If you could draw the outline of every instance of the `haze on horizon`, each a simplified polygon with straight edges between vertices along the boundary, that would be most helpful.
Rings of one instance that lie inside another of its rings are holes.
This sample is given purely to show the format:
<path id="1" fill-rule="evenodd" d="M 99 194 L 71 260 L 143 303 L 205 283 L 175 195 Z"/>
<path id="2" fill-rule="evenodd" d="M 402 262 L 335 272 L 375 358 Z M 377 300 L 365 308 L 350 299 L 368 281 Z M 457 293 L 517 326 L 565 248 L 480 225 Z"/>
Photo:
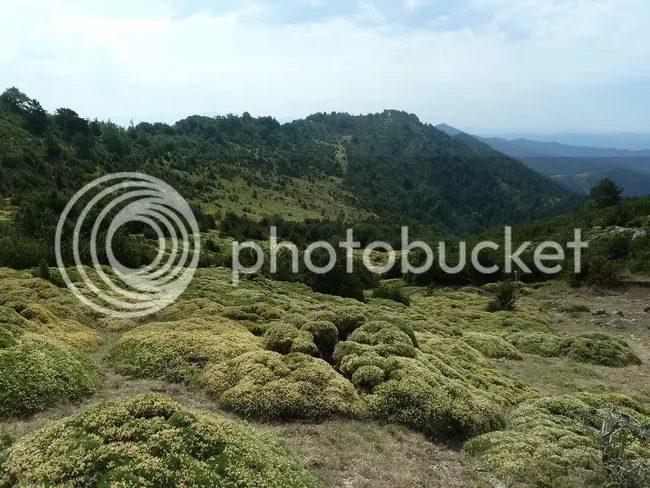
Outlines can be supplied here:
<path id="1" fill-rule="evenodd" d="M 471 133 L 650 133 L 650 97 L 646 96 L 650 80 L 650 0 L 398 0 L 295 0 L 277 3 L 267 0 L 231 0 L 216 2 L 197 0 L 90 1 L 74 0 L 4 0 L 0 28 L 0 90 L 14 85 L 40 101 L 50 111 L 62 106 L 74 109 L 84 116 L 128 123 L 128 119 L 171 122 L 192 114 L 252 113 L 290 121 L 321 110 L 366 113 L 392 108 L 414 113 L 427 123 L 444 122 Z"/>

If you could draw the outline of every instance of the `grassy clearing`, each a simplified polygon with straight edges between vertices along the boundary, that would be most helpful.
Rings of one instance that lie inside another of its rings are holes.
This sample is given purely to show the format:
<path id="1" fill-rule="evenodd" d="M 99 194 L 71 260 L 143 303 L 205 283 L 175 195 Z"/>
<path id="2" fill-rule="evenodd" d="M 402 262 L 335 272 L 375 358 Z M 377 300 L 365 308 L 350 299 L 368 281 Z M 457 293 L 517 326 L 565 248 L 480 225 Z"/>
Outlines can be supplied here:
<path id="1" fill-rule="evenodd" d="M 203 206 L 206 213 L 220 213 L 233 212 L 239 215 L 247 215 L 255 220 L 276 215 L 283 215 L 287 220 L 302 221 L 309 219 L 327 219 L 334 220 L 341 217 L 354 221 L 362 221 L 374 216 L 369 212 L 354 206 L 354 196 L 341 189 L 341 179 L 332 177 L 311 181 L 303 179 L 291 179 L 285 187 L 264 188 L 252 186 L 242 179 L 226 180 L 220 181 L 220 188 L 210 197 L 204 198 L 209 202 Z"/>

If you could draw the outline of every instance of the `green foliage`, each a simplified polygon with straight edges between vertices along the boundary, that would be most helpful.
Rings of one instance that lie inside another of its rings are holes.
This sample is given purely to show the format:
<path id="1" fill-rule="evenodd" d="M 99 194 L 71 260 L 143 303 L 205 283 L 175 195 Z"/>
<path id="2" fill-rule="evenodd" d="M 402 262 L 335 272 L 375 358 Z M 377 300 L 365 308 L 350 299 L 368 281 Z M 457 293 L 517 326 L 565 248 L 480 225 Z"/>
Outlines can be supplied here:
<path id="1" fill-rule="evenodd" d="M 590 192 L 589 199 L 590 203 L 594 205 L 596 208 L 600 209 L 617 205 L 621 202 L 622 198 L 621 197 L 623 190 L 613 181 L 607 178 L 605 178 L 597 185 L 592 188 Z"/>
<path id="2" fill-rule="evenodd" d="M 392 286 L 385 284 L 381 284 L 379 287 L 373 290 L 372 295 L 373 298 L 379 298 L 391 300 L 409 306 L 410 304 L 410 300 L 401 287 Z"/>
<path id="3" fill-rule="evenodd" d="M 489 312 L 506 311 L 511 311 L 515 309 L 517 304 L 519 289 L 518 291 L 519 285 L 515 282 L 509 280 L 498 284 L 495 291 L 495 298 L 489 302 L 487 309 Z"/>
<path id="4" fill-rule="evenodd" d="M 308 331 L 302 331 L 293 325 L 282 323 L 273 323 L 266 331 L 264 335 L 264 345 L 267 350 L 276 352 L 280 354 L 288 354 L 291 352 L 301 352 L 306 354 L 315 355 L 319 352 L 317 346 L 314 342 L 314 336 Z"/>
<path id="5" fill-rule="evenodd" d="M 23 438 L 11 447 L 6 462 L 0 472 L 0 486 L 48 486 L 52 487 L 77 486 L 97 487 L 108 486 L 129 486 L 158 487 L 186 486 L 207 487 L 223 486 L 249 488 L 264 486 L 276 488 L 317 486 L 317 482 L 307 471 L 299 460 L 270 435 L 257 433 L 246 423 L 233 421 L 216 414 L 206 414 L 184 409 L 179 404 L 159 395 L 144 395 L 136 397 L 111 401 L 92 407 Z"/>
<path id="6" fill-rule="evenodd" d="M 557 397 L 546 397 L 524 403 L 512 413 L 506 430 L 486 434 L 470 440 L 466 445 L 466 450 L 479 458 L 497 477 L 510 486 L 533 487 L 564 486 L 594 486 L 594 480 L 605 475 L 600 432 L 601 426 L 609 407 L 607 398 L 581 393 Z M 635 411 L 627 410 L 626 415 L 641 418 Z M 633 449 L 627 453 L 633 455 Z"/>
<path id="7" fill-rule="evenodd" d="M 53 340 L 48 340 L 33 334 L 24 332 L 0 323 L 0 417 L 11 415 L 24 416 L 91 395 L 96 392 L 100 385 L 100 370 L 91 360 L 88 355 L 74 348 Z"/>
<path id="8" fill-rule="evenodd" d="M 301 326 L 301 330 L 309 333 L 313 336 L 313 340 L 318 349 L 321 358 L 327 361 L 330 361 L 339 337 L 339 332 L 337 328 L 332 322 L 326 321 L 321 321 L 317 322 L 308 322 Z"/>
<path id="9" fill-rule="evenodd" d="M 209 365 L 206 369 L 201 382 L 206 391 L 216 396 L 221 406 L 246 417 L 250 416 L 267 419 L 317 419 L 335 415 L 358 416 L 362 414 L 363 407 L 359 397 L 351 383 L 334 371 L 325 361 L 302 354 L 296 353 L 284 356 L 270 351 L 259 351 L 241 355 L 236 358 L 217 365 Z"/>
<path id="10" fill-rule="evenodd" d="M 634 353 L 625 341 L 604 334 L 596 333 L 591 334 L 583 334 L 576 337 L 565 339 L 560 345 L 560 354 L 564 355 L 579 361 L 613 367 L 622 367 L 637 364 L 641 364 L 641 360 Z"/>
<path id="11" fill-rule="evenodd" d="M 173 381 L 182 381 L 191 378 L 209 363 L 223 361 L 260 347 L 258 340 L 244 326 L 227 320 L 215 318 L 216 311 L 212 308 L 194 309 L 189 302 L 179 302 L 166 311 L 168 313 L 177 312 L 184 316 L 192 313 L 194 318 L 176 321 L 146 324 L 124 334 L 110 350 L 108 360 L 116 371 L 125 375 L 148 378 L 164 377 Z"/>
<path id="12" fill-rule="evenodd" d="M 38 273 L 39 271 L 39 277 L 48 281 L 51 281 L 51 277 L 49 268 L 47 263 L 45 260 L 41 260 L 39 264 Z"/>
<path id="13" fill-rule="evenodd" d="M 502 358 L 514 360 L 521 360 L 523 355 L 511 344 L 506 341 L 502 338 L 494 335 L 470 332 L 463 334 L 463 340 L 487 357 L 498 359 Z"/>
<path id="14" fill-rule="evenodd" d="M 558 357 L 560 354 L 560 348 L 562 340 L 559 336 L 552 334 L 540 332 L 517 332 L 507 336 L 507 341 L 512 344 L 520 351 L 524 353 L 538 355 L 542 357 Z"/>

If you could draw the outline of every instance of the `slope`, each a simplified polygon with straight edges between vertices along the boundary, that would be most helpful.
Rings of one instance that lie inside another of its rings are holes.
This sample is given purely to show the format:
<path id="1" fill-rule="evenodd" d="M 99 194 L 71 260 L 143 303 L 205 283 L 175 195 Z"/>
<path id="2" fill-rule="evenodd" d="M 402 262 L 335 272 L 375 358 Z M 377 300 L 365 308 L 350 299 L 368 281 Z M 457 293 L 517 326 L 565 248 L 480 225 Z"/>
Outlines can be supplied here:
<path id="1" fill-rule="evenodd" d="M 296 220 L 312 217 L 364 219 L 375 214 L 382 218 L 407 217 L 453 233 L 473 232 L 494 225 L 557 214 L 576 208 L 578 198 L 515 160 L 484 147 L 477 148 L 420 122 L 416 116 L 393 110 L 364 116 L 344 114 L 317 114 L 285 125 L 270 117 L 254 118 L 248 114 L 213 117 L 192 116 L 173 125 L 142 123 L 124 129 L 110 122 L 87 121 L 65 107 L 49 115 L 37 102 L 16 89 L 8 89 L 0 98 L 0 194 L 19 199 L 29 191 L 53 189 L 67 193 L 80 188 L 84 182 L 101 174 L 118 171 L 141 171 L 161 178 L 219 219 L 227 209 L 258 217 L 267 209 L 269 217 L 287 208 L 261 199 L 271 196 L 292 195 Z M 242 183 L 253 190 L 245 205 L 230 205 L 240 199 L 240 190 L 233 194 L 227 190 Z"/>

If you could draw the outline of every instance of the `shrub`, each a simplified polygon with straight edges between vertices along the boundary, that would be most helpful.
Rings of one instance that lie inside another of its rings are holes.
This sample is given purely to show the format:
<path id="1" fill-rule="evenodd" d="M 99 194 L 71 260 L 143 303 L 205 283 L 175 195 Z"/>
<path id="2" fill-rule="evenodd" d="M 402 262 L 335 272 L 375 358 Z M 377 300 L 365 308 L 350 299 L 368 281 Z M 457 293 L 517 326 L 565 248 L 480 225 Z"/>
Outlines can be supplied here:
<path id="1" fill-rule="evenodd" d="M 108 402 L 92 407 L 25 437 L 12 446 L 0 476 L 0 486 L 15 486 L 218 486 L 256 488 L 262 486 L 277 488 L 292 486 L 305 488 L 316 486 L 316 482 L 297 458 L 287 452 L 272 435 L 256 433 L 248 424 L 227 419 L 217 414 L 206 414 L 186 409 L 161 395 L 143 395 L 137 397 Z"/>
<path id="2" fill-rule="evenodd" d="M 519 360 L 523 359 L 521 353 L 511 344 L 500 337 L 488 334 L 470 332 L 463 335 L 463 341 L 464 341 L 487 357 L 498 359 L 502 358 L 514 360 Z"/>
<path id="3" fill-rule="evenodd" d="M 365 324 L 358 328 L 349 336 L 348 341 L 373 346 L 374 351 L 381 356 L 386 357 L 392 355 L 410 357 L 415 357 L 416 351 L 411 338 L 396 326 L 388 322 L 378 321 L 373 321 Z"/>
<path id="4" fill-rule="evenodd" d="M 39 266 L 38 273 L 40 278 L 45 279 L 43 280 L 51 281 L 51 277 L 49 268 L 47 263 L 44 259 L 40 261 Z"/>
<path id="5" fill-rule="evenodd" d="M 522 353 L 538 355 L 542 357 L 558 357 L 560 354 L 560 346 L 562 339 L 558 336 L 541 332 L 518 332 L 508 335 L 506 338 L 508 342 L 516 347 Z"/>
<path id="6" fill-rule="evenodd" d="M 209 363 L 225 361 L 248 351 L 262 349 L 259 340 L 240 324 L 219 318 L 209 320 L 198 318 L 162 323 L 152 323 L 144 325 L 124 334 L 110 350 L 108 356 L 108 361 L 118 373 L 130 376 L 145 378 L 155 378 L 164 377 L 172 381 L 183 381 L 189 379 L 199 370 Z"/>
<path id="7" fill-rule="evenodd" d="M 385 380 L 385 375 L 384 370 L 376 366 L 370 365 L 362 366 L 357 369 L 352 376 L 352 382 L 355 386 L 364 390 L 372 391 L 374 387 L 381 383 Z"/>
<path id="8" fill-rule="evenodd" d="M 0 404 L 0 416 L 17 415 L 27 415 L 91 395 L 99 389 L 101 376 L 99 369 L 85 353 L 54 340 L 50 340 L 31 333 L 23 333 L 16 329 L 12 331 L 0 324 L 1 337 L 4 337 L 4 348 L 0 348 Z"/>
<path id="9" fill-rule="evenodd" d="M 287 354 L 291 351 L 293 343 L 299 335 L 299 330 L 293 325 L 282 323 L 277 323 L 272 325 L 271 325 L 264 335 L 264 345 L 266 349 L 281 354 Z"/>
<path id="10" fill-rule="evenodd" d="M 499 283 L 495 291 L 496 296 L 489 303 L 487 307 L 487 312 L 508 311 L 515 310 L 518 297 L 518 284 L 512 281 L 504 281 L 506 282 Z"/>
<path id="11" fill-rule="evenodd" d="M 470 440 L 465 446 L 467 451 L 476 456 L 500 479 L 509 486 L 520 486 L 526 488 L 544 488 L 550 486 L 594 486 L 593 477 L 604 474 L 603 457 L 601 442 L 601 428 L 608 406 L 607 400 L 596 395 L 581 393 L 556 397 L 544 397 L 524 403 L 513 412 L 506 430 L 486 434 Z M 626 414 L 633 417 L 639 417 L 634 411 L 628 410 Z"/>
<path id="12" fill-rule="evenodd" d="M 367 319 L 365 315 L 352 309 L 344 309 L 335 314 L 333 322 L 339 331 L 339 340 L 346 340 L 348 336 L 363 324 Z"/>
<path id="13" fill-rule="evenodd" d="M 595 333 L 591 334 L 585 334 L 564 340 L 560 346 L 560 353 L 573 359 L 578 361 L 606 366 L 617 367 L 621 367 L 641 364 L 641 360 L 634 353 L 625 341 L 608 336 L 604 334 Z"/>
<path id="14" fill-rule="evenodd" d="M 329 362 L 330 361 L 335 347 L 338 341 L 338 330 L 333 323 L 326 321 L 321 321 L 319 322 L 308 322 L 301 327 L 301 330 L 309 333 L 313 336 L 313 340 L 322 358 Z"/>
<path id="15" fill-rule="evenodd" d="M 339 374 L 325 361 L 302 354 L 290 354 L 285 356 L 269 351 L 260 351 L 245 354 L 220 364 L 208 365 L 200 382 L 207 392 L 216 396 L 222 406 L 245 417 L 251 416 L 266 419 L 318 419 L 334 415 L 359 416 L 362 410 L 362 405 L 359 397 L 351 383 Z"/>
<path id="16" fill-rule="evenodd" d="M 504 423 L 498 406 L 484 396 L 471 393 L 469 389 L 457 381 L 451 380 L 440 386 L 432 388 L 423 378 L 405 377 L 399 381 L 390 380 L 377 386 L 368 398 L 371 414 L 382 419 L 403 424 L 420 431 L 432 437 L 462 440 L 503 427 Z"/>
<path id="17" fill-rule="evenodd" d="M 410 299 L 406 295 L 401 287 L 391 286 L 385 284 L 381 284 L 378 288 L 374 289 L 372 293 L 372 298 L 378 298 L 391 300 L 409 306 L 410 304 Z"/>

